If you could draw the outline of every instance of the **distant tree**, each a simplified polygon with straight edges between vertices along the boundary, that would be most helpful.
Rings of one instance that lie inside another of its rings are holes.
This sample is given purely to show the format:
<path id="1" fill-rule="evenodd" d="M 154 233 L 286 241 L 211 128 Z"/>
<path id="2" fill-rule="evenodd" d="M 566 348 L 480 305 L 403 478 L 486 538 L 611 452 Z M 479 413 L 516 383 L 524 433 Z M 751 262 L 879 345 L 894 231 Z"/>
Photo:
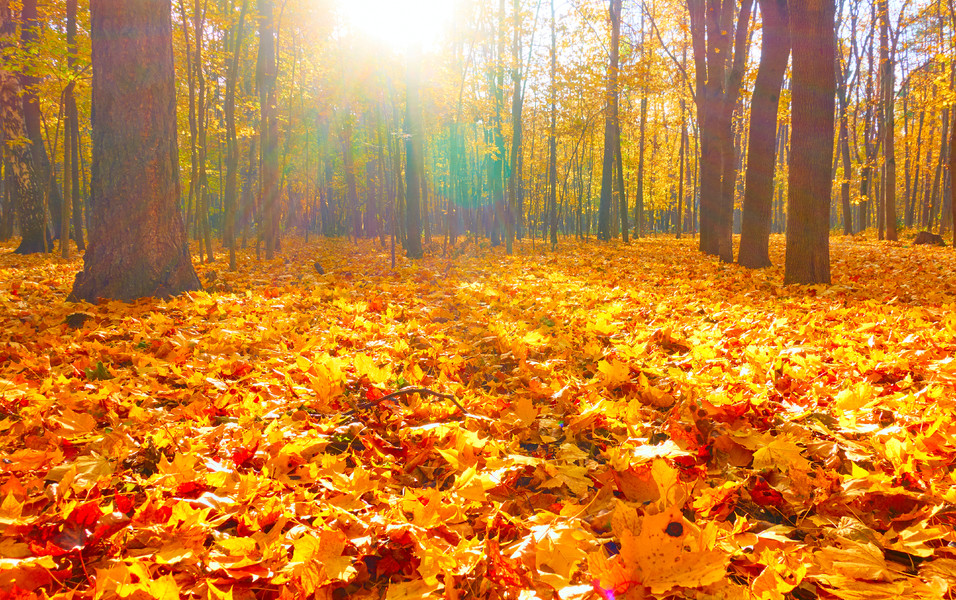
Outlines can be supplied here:
<path id="1" fill-rule="evenodd" d="M 238 197 L 239 155 L 239 144 L 236 123 L 236 91 L 239 74 L 239 60 L 242 47 L 244 22 L 248 6 L 248 0 L 242 0 L 239 18 L 230 37 L 233 45 L 227 73 L 224 107 L 226 126 L 226 171 L 224 197 L 224 230 L 223 241 L 229 252 L 229 270 L 233 271 L 237 269 L 236 246 L 236 229 Z"/>
<path id="2" fill-rule="evenodd" d="M 409 258 L 418 259 L 423 257 L 421 234 L 421 167 L 423 138 L 424 134 L 421 121 L 420 84 L 420 57 L 408 57 L 408 63 L 405 126 L 406 165 L 405 173 L 406 188 L 406 251 Z"/>
<path id="3" fill-rule="evenodd" d="M 32 156 L 40 190 L 52 217 L 54 231 L 60 231 L 61 209 L 62 199 L 43 138 L 43 119 L 38 89 L 41 79 L 35 72 L 35 57 L 39 51 L 37 47 L 40 42 L 40 22 L 37 6 L 37 0 L 23 0 L 21 11 L 21 50 L 27 58 L 25 67 L 19 72 L 23 106 L 23 115 L 26 133 L 32 145 Z"/>
<path id="4" fill-rule="evenodd" d="M 18 206 L 17 211 L 21 242 L 15 252 L 21 254 L 39 253 L 49 251 L 46 236 L 46 218 L 39 177 L 36 171 L 32 144 L 26 143 L 26 129 L 23 113 L 19 79 L 8 67 L 8 63 L 5 59 L 0 65 L 0 124 L 6 149 L 7 167 L 11 171 L 6 175 L 13 184 L 10 192 Z M 8 0 L 0 0 L 0 52 L 6 53 L 16 46 L 16 26 Z"/>
<path id="5" fill-rule="evenodd" d="M 893 48 L 895 41 L 891 42 L 891 29 L 889 7 L 887 0 L 877 0 L 877 9 L 880 15 L 880 75 L 882 100 L 880 110 L 884 159 L 884 179 L 882 203 L 885 223 L 886 238 L 895 242 L 898 238 L 896 218 L 897 213 L 896 206 L 895 110 L 895 65 Z M 884 230 L 881 226 L 881 237 Z"/>
<path id="6" fill-rule="evenodd" d="M 279 159 L 277 97 L 276 85 L 277 77 L 276 39 L 272 0 L 258 0 L 260 34 L 256 76 L 260 103 L 260 118 L 261 210 L 261 236 L 265 242 L 266 259 L 271 261 L 278 246 L 279 202 Z"/>
<path id="7" fill-rule="evenodd" d="M 184 224 L 178 205 L 180 190 L 175 101 L 171 8 L 168 0 L 97 0 L 91 5 L 93 137 L 91 239 L 84 259 L 84 269 L 76 277 L 71 297 L 95 302 L 100 298 L 130 301 L 143 297 L 169 297 L 185 291 L 202 289 L 190 260 Z"/>
<path id="8" fill-rule="evenodd" d="M 769 254 L 769 239 L 771 228 L 774 170 L 776 159 L 777 119 L 780 94 L 790 52 L 789 12 L 786 0 L 758 0 L 763 22 L 763 36 L 761 56 L 751 104 L 751 115 L 741 237 L 738 264 L 751 268 L 763 268 L 771 265 Z"/>
<path id="9" fill-rule="evenodd" d="M 548 208 L 550 235 L 550 241 L 553 248 L 557 246 L 558 240 L 557 234 L 558 224 L 557 199 L 557 137 L 556 133 L 557 127 L 556 123 L 557 115 L 557 85 L 556 81 L 557 65 L 556 25 L 555 10 L 555 0 L 550 0 L 551 18 L 550 80 L 550 125 L 548 141 L 549 149 L 548 182 Z"/>
<path id="10" fill-rule="evenodd" d="M 611 239 L 611 209 L 614 183 L 613 172 L 616 164 L 615 160 L 620 152 L 620 132 L 618 106 L 619 53 L 622 0 L 610 0 L 609 9 L 611 32 L 610 54 L 607 77 L 605 105 L 605 130 L 602 181 L 598 220 L 598 238 L 605 241 Z M 627 211 L 625 202 L 620 209 L 624 220 L 623 235 L 626 243 L 628 234 L 626 222 Z"/>
<path id="11" fill-rule="evenodd" d="M 835 0 L 803 0 L 791 6 L 791 36 L 793 51 L 792 132 L 786 241 L 785 284 L 817 284 L 830 282 L 829 231 L 834 142 L 836 81 L 835 64 L 836 53 L 834 32 Z"/>

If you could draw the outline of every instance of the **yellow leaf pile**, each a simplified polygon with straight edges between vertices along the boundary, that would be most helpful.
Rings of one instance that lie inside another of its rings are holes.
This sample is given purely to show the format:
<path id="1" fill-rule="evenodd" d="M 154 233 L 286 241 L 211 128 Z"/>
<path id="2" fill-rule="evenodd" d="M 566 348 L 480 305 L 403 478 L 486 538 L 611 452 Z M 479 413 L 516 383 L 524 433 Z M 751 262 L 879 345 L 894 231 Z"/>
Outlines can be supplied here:
<path id="1" fill-rule="evenodd" d="M 72 304 L 65 301 L 79 262 L 0 253 L 0 594 L 20 598 L 448 598 L 950 598 L 956 591 L 956 422 L 956 254 L 950 249 L 840 239 L 833 242 L 834 286 L 782 287 L 779 268 L 752 272 L 699 255 L 691 240 L 645 239 L 627 246 L 563 244 L 557 252 L 533 252 L 526 241 L 512 258 L 486 247 L 432 256 L 391 270 L 387 253 L 367 242 L 288 242 L 283 256 L 267 264 L 245 253 L 237 274 L 197 267 L 209 290 L 162 302 Z M 781 264 L 780 240 L 774 238 L 774 260 Z"/>

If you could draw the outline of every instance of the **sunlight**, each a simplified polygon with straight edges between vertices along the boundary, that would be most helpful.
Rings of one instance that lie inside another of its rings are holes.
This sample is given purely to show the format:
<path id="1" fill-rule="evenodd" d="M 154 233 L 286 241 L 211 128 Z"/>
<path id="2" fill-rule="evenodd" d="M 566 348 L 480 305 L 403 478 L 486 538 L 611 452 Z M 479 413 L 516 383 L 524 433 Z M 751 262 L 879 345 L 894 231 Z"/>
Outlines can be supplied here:
<path id="1" fill-rule="evenodd" d="M 400 52 L 418 48 L 425 50 L 434 48 L 451 22 L 454 11 L 455 2 L 448 0 L 337 0 L 337 9 L 342 18 L 345 27 L 390 49 Z"/>

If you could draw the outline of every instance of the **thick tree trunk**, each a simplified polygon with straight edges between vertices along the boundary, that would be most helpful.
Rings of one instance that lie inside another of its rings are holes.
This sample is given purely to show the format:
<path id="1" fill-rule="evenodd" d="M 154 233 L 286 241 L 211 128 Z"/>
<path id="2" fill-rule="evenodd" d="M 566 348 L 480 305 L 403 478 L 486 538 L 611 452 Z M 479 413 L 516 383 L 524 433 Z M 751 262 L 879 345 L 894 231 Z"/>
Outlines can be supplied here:
<path id="1" fill-rule="evenodd" d="M 836 82 L 834 64 L 836 52 L 834 30 L 835 0 L 806 0 L 791 14 L 791 38 L 793 46 L 792 145 L 790 164 L 785 284 L 817 284 L 830 282 L 829 238 L 829 222 L 832 181 Z"/>
<path id="2" fill-rule="evenodd" d="M 763 268 L 771 265 L 769 254 L 769 239 L 771 227 L 774 171 L 776 161 L 777 119 L 780 93 L 790 53 L 789 13 L 786 0 L 758 0 L 763 20 L 763 44 L 761 58 L 752 99 L 751 118 L 748 147 L 748 160 L 743 208 L 741 240 L 738 261 L 740 265 L 750 268 Z"/>
<path id="3" fill-rule="evenodd" d="M 17 206 L 18 223 L 22 240 L 15 252 L 19 254 L 41 253 L 48 251 L 45 212 L 39 177 L 36 171 L 32 144 L 23 143 L 27 135 L 20 92 L 20 83 L 16 75 L 0 63 L 0 125 L 8 159 L 5 170 L 9 170 L 7 177 L 13 184 L 10 193 Z M 16 46 L 16 24 L 13 19 L 8 0 L 0 0 L 0 52 Z"/>
<path id="4" fill-rule="evenodd" d="M 148 296 L 164 298 L 202 288 L 189 257 L 183 218 L 178 206 L 180 190 L 170 2 L 166 0 L 98 0 L 92 4 L 91 19 L 93 76 L 92 81 L 93 126 L 92 223 L 89 247 L 84 257 L 84 270 L 76 277 L 71 298 L 94 302 L 101 298 L 129 301 Z"/>

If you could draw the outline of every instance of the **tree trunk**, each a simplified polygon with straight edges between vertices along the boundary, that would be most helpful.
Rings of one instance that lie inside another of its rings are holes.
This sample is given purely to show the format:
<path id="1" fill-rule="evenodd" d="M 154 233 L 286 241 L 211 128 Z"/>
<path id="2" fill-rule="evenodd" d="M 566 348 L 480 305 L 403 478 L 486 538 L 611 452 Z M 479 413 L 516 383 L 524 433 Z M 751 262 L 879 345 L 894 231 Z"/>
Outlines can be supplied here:
<path id="1" fill-rule="evenodd" d="M 613 198 L 615 155 L 617 148 L 615 137 L 618 131 L 618 82 L 621 8 L 622 0 L 609 0 L 609 16 L 611 28 L 610 53 L 606 85 L 605 106 L 605 129 L 602 180 L 598 219 L 598 239 L 608 242 L 611 238 L 611 205 Z"/>
<path id="2" fill-rule="evenodd" d="M 58 232 L 60 228 L 62 198 L 56 180 L 53 176 L 53 168 L 43 138 L 42 116 L 38 94 L 39 78 L 32 74 L 32 68 L 28 66 L 27 73 L 20 73 L 23 107 L 23 116 L 27 134 L 33 147 L 32 154 L 41 194 L 52 217 L 54 231 Z M 25 0 L 22 7 L 21 20 L 21 42 L 22 50 L 32 53 L 36 51 L 35 47 L 39 44 L 39 20 L 37 10 L 37 0 Z"/>
<path id="3" fill-rule="evenodd" d="M 639 238 L 643 236 L 645 232 L 644 199 L 644 183 L 645 161 L 646 139 L 646 128 L 648 109 L 648 100 L 646 96 L 641 99 L 640 110 L 638 161 L 635 218 L 635 237 Z"/>
<path id="4" fill-rule="evenodd" d="M 264 238 L 267 260 L 271 260 L 276 250 L 278 235 L 279 165 L 278 127 L 276 87 L 277 66 L 275 30 L 272 0 L 259 0 L 260 35 L 257 65 L 257 78 L 260 103 L 260 140 L 261 188 L 260 205 L 261 209 L 260 222 L 260 237 Z"/>
<path id="5" fill-rule="evenodd" d="M 69 198 L 64 198 L 64 202 L 72 202 L 72 235 L 79 251 L 84 252 L 86 247 L 84 238 L 83 223 L 83 201 L 80 189 L 79 154 L 79 138 L 80 134 L 78 114 L 74 89 L 75 85 L 72 81 L 68 86 L 64 100 L 64 106 L 66 118 L 66 140 L 64 152 L 69 152 L 70 171 L 64 172 L 64 182 L 68 179 L 71 193 Z M 77 30 L 76 14 L 77 10 L 77 0 L 67 0 L 67 30 L 68 64 L 71 75 L 75 77 L 76 73 L 78 49 L 76 40 Z"/>
<path id="6" fill-rule="evenodd" d="M 791 16 L 791 38 L 793 46 L 792 145 L 790 164 L 785 284 L 817 284 L 830 282 L 829 242 L 829 219 L 832 181 L 834 117 L 836 84 L 834 64 L 836 54 L 834 30 L 835 0 L 805 0 Z"/>
<path id="7" fill-rule="evenodd" d="M 506 215 L 506 252 L 512 255 L 516 229 L 516 218 L 520 218 L 523 201 L 522 184 L 522 114 L 523 106 L 522 83 L 522 64 L 520 27 L 521 21 L 520 0 L 513 0 L 513 39 L 512 50 L 514 64 L 512 74 L 513 85 L 512 108 L 512 125 L 511 168 L 508 181 L 509 199 Z"/>
<path id="8" fill-rule="evenodd" d="M 70 297 L 94 302 L 101 298 L 129 301 L 148 296 L 165 298 L 202 287 L 189 258 L 184 224 L 178 207 L 180 186 L 179 180 L 171 14 L 170 3 L 165 0 L 98 0 L 91 6 L 92 61 L 94 66 L 92 81 L 93 128 L 92 219 L 89 247 L 84 257 L 84 270 L 78 274 Z"/>
<path id="9" fill-rule="evenodd" d="M 734 115 L 739 106 L 740 93 L 745 72 L 749 50 L 749 29 L 753 0 L 742 0 L 736 28 L 733 59 L 724 89 L 720 113 L 721 175 L 721 189 L 720 204 L 718 208 L 718 253 L 722 261 L 730 263 L 734 261 L 733 242 L 733 219 L 738 169 L 738 158 L 740 143 L 736 141 L 734 133 Z"/>
<path id="10" fill-rule="evenodd" d="M 549 185 L 549 208 L 550 241 L 553 249 L 558 244 L 557 230 L 558 225 L 557 202 L 557 159 L 556 122 L 556 97 L 557 91 L 556 72 L 557 58 L 556 35 L 555 0 L 551 0 L 550 4 L 551 12 L 550 86 L 550 119 L 549 142 L 549 173 L 548 177 Z"/>
<path id="11" fill-rule="evenodd" d="M 954 121 L 951 127 L 950 140 L 949 163 L 951 178 L 956 171 L 956 111 L 953 111 Z M 950 190 L 950 206 L 952 215 L 953 233 L 953 246 L 956 247 L 956 181 L 951 181 Z M 956 21 L 956 15 L 953 20 Z"/>
<path id="12" fill-rule="evenodd" d="M 194 11 L 194 33 L 195 50 L 194 67 L 195 81 L 197 85 L 196 102 L 196 113 L 197 141 L 196 154 L 197 158 L 196 205 L 200 247 L 200 257 L 203 253 L 201 248 L 205 247 L 206 262 L 213 262 L 212 240 L 209 218 L 210 213 L 206 162 L 207 155 L 206 96 L 206 79 L 203 70 L 203 53 L 205 26 L 206 0 L 195 0 Z"/>
<path id="13" fill-rule="evenodd" d="M 895 123 L 895 68 L 890 39 L 890 22 L 889 9 L 887 0 L 878 0 L 881 21 L 880 34 L 880 60 L 882 91 L 882 113 L 884 164 L 884 220 L 887 240 L 897 241 L 898 237 L 897 227 L 896 194 Z"/>
<path id="14" fill-rule="evenodd" d="M 771 229 L 774 171 L 776 161 L 777 119 L 780 93 L 790 53 L 789 12 L 786 0 L 758 0 L 763 20 L 763 37 L 761 58 L 753 94 L 748 149 L 748 160 L 742 218 L 742 228 L 738 263 L 749 268 L 761 268 L 771 266 L 769 255 L 769 238 Z"/>
<path id="15" fill-rule="evenodd" d="M 405 171 L 406 183 L 405 211 L 406 219 L 406 250 L 408 258 L 420 260 L 423 256 L 423 251 L 421 235 L 421 182 L 422 146 L 424 133 L 421 126 L 422 109 L 420 99 L 420 70 L 419 57 L 409 57 L 407 65 L 407 90 L 405 123 L 406 167 Z"/>
<path id="16" fill-rule="evenodd" d="M 5 171 L 7 179 L 14 184 L 9 191 L 12 201 L 17 207 L 18 223 L 22 239 L 15 252 L 19 254 L 41 253 L 48 251 L 46 232 L 46 219 L 39 177 L 35 169 L 32 144 L 22 142 L 27 137 L 20 91 L 20 83 L 16 75 L 0 63 L 0 122 L 7 160 Z M 16 28 L 8 0 L 0 0 L 0 51 L 5 52 L 16 46 L 15 34 Z"/>
<path id="17" fill-rule="evenodd" d="M 233 39 L 233 52 L 227 73 L 225 101 L 226 139 L 226 172 L 224 196 L 224 243 L 229 252 L 229 270 L 233 272 L 237 268 L 236 245 L 236 210 L 238 199 L 238 181 L 239 149 L 235 117 L 235 103 L 239 64 L 243 35 L 244 21 L 248 6 L 248 0 L 243 0 L 238 21 Z"/>
<path id="18" fill-rule="evenodd" d="M 690 27 L 696 71 L 696 85 L 700 141 L 700 249 L 703 253 L 720 256 L 725 261 L 733 261 L 732 235 L 733 194 L 736 181 L 735 151 L 733 137 L 733 118 L 746 65 L 749 22 L 753 0 L 743 0 L 739 15 L 735 20 L 736 0 L 691 0 L 687 0 L 690 17 Z M 732 62 L 728 73 L 728 60 Z"/>

